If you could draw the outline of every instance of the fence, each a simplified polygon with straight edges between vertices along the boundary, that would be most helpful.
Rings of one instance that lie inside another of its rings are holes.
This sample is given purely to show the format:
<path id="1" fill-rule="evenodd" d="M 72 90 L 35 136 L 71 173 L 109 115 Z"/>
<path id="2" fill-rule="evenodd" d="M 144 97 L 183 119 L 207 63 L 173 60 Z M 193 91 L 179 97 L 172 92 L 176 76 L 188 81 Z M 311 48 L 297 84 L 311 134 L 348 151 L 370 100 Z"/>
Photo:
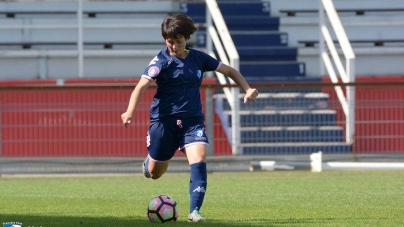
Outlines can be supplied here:
<path id="1" fill-rule="evenodd" d="M 273 160 L 308 160 L 310 153 L 322 150 L 325 160 L 328 156 L 333 160 L 357 157 L 376 157 L 380 160 L 393 160 L 404 155 L 404 82 L 400 79 L 396 82 L 360 82 L 348 84 L 315 83 L 293 84 L 256 84 L 260 91 L 257 104 L 250 103 L 242 104 L 240 95 L 240 120 L 241 139 L 240 143 L 242 155 L 236 156 L 232 155 L 231 136 L 232 119 L 229 106 L 222 91 L 225 86 L 230 87 L 235 85 L 217 85 L 214 80 L 206 80 L 200 90 L 205 114 L 213 120 L 206 121 L 212 150 L 208 158 L 211 171 L 249 171 L 249 161 L 259 159 L 262 155 Z M 141 172 L 140 166 L 146 154 L 146 136 L 149 123 L 149 109 L 155 90 L 155 86 L 146 92 L 135 114 L 135 120 L 128 129 L 123 126 L 120 119 L 121 113 L 125 110 L 136 80 L 117 81 L 87 80 L 85 85 L 81 80 L 66 80 L 63 86 L 55 86 L 56 80 L 48 80 L 38 85 L 36 80 L 28 86 L 17 82 L 3 82 L 0 86 L 0 120 L 1 144 L 0 173 L 112 173 L 126 173 Z M 336 95 L 334 86 L 354 86 L 356 90 L 355 131 L 355 141 L 352 145 L 345 142 L 345 115 Z M 188 171 L 182 152 L 178 152 L 169 171 Z M 212 117 L 208 113 L 214 113 Z"/>
<path id="2" fill-rule="evenodd" d="M 130 128 L 123 127 L 120 120 L 120 114 L 126 109 L 129 96 L 133 88 L 133 85 L 69 85 L 68 80 L 64 86 L 23 85 L 0 87 L 1 103 L 0 107 L 1 119 L 1 156 L 6 157 L 66 157 L 81 156 L 102 157 L 109 156 L 142 157 L 146 155 L 145 140 L 149 122 L 149 108 L 155 88 L 151 88 L 145 95 L 136 113 L 135 121 Z M 313 84 L 308 87 L 296 85 L 287 88 L 288 84 L 259 84 L 259 89 L 265 91 L 260 94 L 257 104 L 248 103 L 240 105 L 242 109 L 240 113 L 242 137 L 241 146 L 261 146 L 261 144 L 338 142 L 345 143 L 345 116 L 332 85 Z M 387 83 L 383 85 L 360 83 L 354 84 L 357 90 L 356 103 L 356 128 L 355 142 L 351 146 L 348 153 L 404 153 L 404 87 L 398 83 Z M 231 136 L 228 131 L 232 126 L 227 100 L 222 100 L 221 85 L 204 84 L 201 90 L 204 108 L 209 103 L 215 112 L 212 125 L 207 125 L 212 131 L 213 156 L 231 155 Z M 207 89 L 213 89 L 215 105 L 208 101 L 212 96 L 205 96 Z M 302 151 L 294 154 L 309 152 Z M 285 152 L 286 155 L 294 152 Z"/>

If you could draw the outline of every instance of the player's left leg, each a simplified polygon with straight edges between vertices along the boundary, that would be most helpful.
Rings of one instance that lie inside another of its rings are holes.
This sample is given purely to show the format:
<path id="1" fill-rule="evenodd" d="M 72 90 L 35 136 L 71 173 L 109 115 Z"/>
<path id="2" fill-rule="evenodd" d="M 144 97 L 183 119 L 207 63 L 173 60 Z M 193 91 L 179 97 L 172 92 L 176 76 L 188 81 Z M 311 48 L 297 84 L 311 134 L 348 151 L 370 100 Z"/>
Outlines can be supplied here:
<path id="1" fill-rule="evenodd" d="M 206 220 L 201 215 L 200 210 L 202 206 L 206 191 L 207 187 L 207 177 L 206 158 L 207 144 L 195 143 L 197 144 L 191 144 L 183 149 L 186 155 L 191 168 L 190 179 L 189 191 L 190 195 L 190 212 L 188 218 L 188 222 L 200 222 Z"/>

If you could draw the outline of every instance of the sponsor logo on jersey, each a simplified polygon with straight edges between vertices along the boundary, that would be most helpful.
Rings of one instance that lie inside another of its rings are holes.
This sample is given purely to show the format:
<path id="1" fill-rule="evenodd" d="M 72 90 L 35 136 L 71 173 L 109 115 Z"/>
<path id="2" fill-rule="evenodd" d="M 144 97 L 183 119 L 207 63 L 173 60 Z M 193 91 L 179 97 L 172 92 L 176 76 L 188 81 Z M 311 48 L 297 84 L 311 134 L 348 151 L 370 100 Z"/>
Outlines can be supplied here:
<path id="1" fill-rule="evenodd" d="M 175 60 L 172 58 L 171 57 L 167 64 L 168 65 L 169 65 Z"/>

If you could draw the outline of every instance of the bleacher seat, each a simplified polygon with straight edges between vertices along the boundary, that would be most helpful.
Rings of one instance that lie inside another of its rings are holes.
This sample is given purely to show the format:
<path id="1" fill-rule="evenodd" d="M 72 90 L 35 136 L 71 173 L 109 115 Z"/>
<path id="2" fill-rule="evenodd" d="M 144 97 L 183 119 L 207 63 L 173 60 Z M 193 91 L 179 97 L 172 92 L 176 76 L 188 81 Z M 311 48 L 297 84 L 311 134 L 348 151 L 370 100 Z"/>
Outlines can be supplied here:
<path id="1" fill-rule="evenodd" d="M 253 81 L 257 78 L 274 77 L 300 77 L 305 75 L 305 70 L 304 63 L 300 62 L 296 62 L 296 47 L 288 47 L 288 34 L 278 31 L 279 23 L 279 18 L 270 16 L 270 2 L 266 1 L 236 1 L 218 1 L 218 5 L 222 13 L 240 57 L 240 72 L 245 76 L 247 80 Z M 186 13 L 199 22 L 205 21 L 206 7 L 203 2 L 190 2 L 181 4 L 182 12 Z M 206 46 L 205 40 L 206 32 L 202 29 L 198 34 L 199 40 L 198 47 L 203 48 Z"/>
<path id="2" fill-rule="evenodd" d="M 104 1 L 102 2 L 83 2 L 83 12 L 84 74 L 86 78 L 134 77 L 140 75 L 150 61 L 165 45 L 160 29 L 161 22 L 170 13 L 179 13 L 180 3 L 175 1 L 149 2 Z M 35 28 L 7 29 L 7 27 L 19 25 L 28 26 L 77 26 L 76 2 L 0 2 L 0 9 L 0 37 L 0 69 L 0 78 L 5 79 L 60 78 L 77 78 L 78 56 L 77 47 L 78 33 L 77 28 L 71 27 L 66 29 L 60 28 L 47 29 L 41 28 Z M 196 44 L 196 36 L 192 36 L 188 44 L 192 46 Z M 127 26 L 120 28 L 102 28 L 103 25 L 112 26 Z M 144 28 L 132 27 L 137 25 L 144 25 Z"/>
<path id="3" fill-rule="evenodd" d="M 342 23 L 356 55 L 355 71 L 357 76 L 388 75 L 402 75 L 402 70 L 400 64 L 404 59 L 404 36 L 402 30 L 404 26 L 404 2 L 395 0 L 373 0 L 369 1 L 359 0 L 346 1 L 342 0 L 333 2 L 339 14 Z M 280 19 L 280 31 L 287 33 L 289 38 L 289 42 L 291 46 L 298 47 L 298 61 L 305 62 L 306 68 L 306 74 L 311 77 L 318 77 L 320 73 L 320 65 L 318 45 L 319 36 L 318 7 L 319 1 L 313 0 L 299 1 L 289 5 L 287 1 L 271 0 L 271 13 L 279 15 Z M 285 11 L 294 11 L 299 12 L 289 17 Z M 329 29 L 333 40 L 337 40 L 335 34 Z M 369 66 L 379 65 L 379 67 L 371 67 Z M 342 58 L 342 51 L 339 50 Z"/>

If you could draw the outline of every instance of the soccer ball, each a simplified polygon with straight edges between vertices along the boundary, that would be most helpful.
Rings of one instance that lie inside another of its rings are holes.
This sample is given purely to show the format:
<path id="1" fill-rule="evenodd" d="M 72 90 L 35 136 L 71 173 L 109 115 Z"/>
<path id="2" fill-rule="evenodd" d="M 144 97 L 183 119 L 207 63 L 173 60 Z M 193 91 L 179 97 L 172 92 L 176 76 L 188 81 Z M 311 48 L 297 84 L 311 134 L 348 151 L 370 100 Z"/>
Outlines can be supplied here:
<path id="1" fill-rule="evenodd" d="M 148 219 L 152 222 L 159 222 L 163 223 L 168 222 L 174 222 L 177 220 L 178 216 L 178 210 L 176 201 L 169 197 L 169 196 L 164 195 L 160 195 L 154 198 L 149 202 L 147 211 Z"/>

